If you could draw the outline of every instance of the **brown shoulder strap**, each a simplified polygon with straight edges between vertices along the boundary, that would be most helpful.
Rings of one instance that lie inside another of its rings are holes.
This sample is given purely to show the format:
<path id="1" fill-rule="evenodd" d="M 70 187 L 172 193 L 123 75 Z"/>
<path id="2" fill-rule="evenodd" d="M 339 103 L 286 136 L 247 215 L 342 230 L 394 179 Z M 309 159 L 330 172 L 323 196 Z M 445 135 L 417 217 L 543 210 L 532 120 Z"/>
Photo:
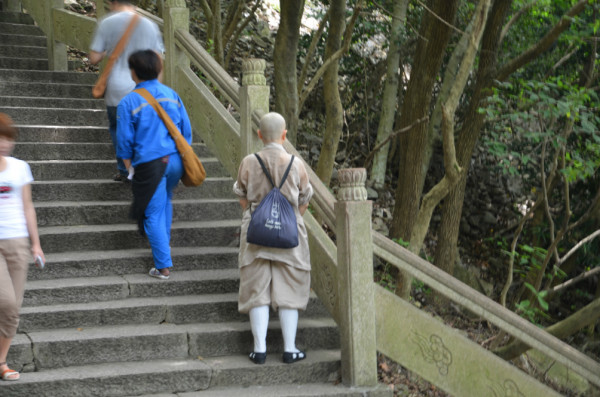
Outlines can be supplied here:
<path id="1" fill-rule="evenodd" d="M 102 74 L 108 74 L 112 68 L 114 64 L 119 57 L 123 51 L 132 33 L 140 18 L 138 14 L 135 12 L 122 37 L 120 39 L 115 48 L 111 54 L 103 70 Z"/>
<path id="2" fill-rule="evenodd" d="M 184 139 L 182 135 L 170 117 L 164 109 L 156 100 L 149 91 L 144 88 L 140 88 L 133 91 L 142 96 L 155 110 L 163 121 L 172 137 L 176 141 L 181 138 Z"/>

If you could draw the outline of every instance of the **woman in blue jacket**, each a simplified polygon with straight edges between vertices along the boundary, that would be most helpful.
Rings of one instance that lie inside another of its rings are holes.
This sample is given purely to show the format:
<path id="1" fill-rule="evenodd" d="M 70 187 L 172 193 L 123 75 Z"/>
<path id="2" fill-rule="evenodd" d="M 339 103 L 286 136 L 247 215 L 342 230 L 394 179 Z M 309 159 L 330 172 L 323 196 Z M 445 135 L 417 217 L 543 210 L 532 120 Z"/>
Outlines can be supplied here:
<path id="1" fill-rule="evenodd" d="M 117 157 L 122 158 L 128 170 L 133 168 L 132 187 L 133 196 L 132 217 L 137 219 L 140 233 L 147 236 L 152 249 L 155 267 L 150 270 L 150 276 L 165 280 L 169 278 L 172 262 L 170 248 L 170 236 L 172 220 L 172 206 L 171 202 L 173 190 L 182 177 L 183 169 L 181 158 L 166 126 L 153 107 L 139 93 L 133 92 L 123 98 L 117 107 Z M 192 137 L 191 124 L 185 108 L 177 93 L 157 80 L 162 68 L 162 63 L 158 54 L 151 50 L 133 52 L 128 61 L 132 77 L 136 84 L 136 90 L 142 88 L 147 90 L 165 110 L 186 140 L 191 143 Z"/>

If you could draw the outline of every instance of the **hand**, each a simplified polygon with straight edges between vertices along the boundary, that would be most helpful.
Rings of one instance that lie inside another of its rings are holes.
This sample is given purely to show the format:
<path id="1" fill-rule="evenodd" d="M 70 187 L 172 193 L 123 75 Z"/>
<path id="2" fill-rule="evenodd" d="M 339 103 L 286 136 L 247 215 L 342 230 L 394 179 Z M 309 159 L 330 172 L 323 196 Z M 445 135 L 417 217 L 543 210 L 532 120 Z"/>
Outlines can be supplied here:
<path id="1" fill-rule="evenodd" d="M 41 248 L 41 246 L 37 245 L 33 245 L 31 248 L 31 252 L 34 259 L 34 261 L 37 256 L 40 256 L 44 262 L 45 264 L 46 260 L 45 256 Z"/>

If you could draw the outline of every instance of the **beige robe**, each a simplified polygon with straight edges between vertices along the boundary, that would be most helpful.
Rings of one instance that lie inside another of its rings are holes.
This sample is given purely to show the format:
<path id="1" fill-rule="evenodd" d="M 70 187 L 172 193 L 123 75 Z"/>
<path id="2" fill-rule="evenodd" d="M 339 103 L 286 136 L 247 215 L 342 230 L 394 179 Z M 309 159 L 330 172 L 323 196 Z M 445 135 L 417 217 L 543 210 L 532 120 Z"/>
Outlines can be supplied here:
<path id="1" fill-rule="evenodd" d="M 268 194 L 272 187 L 255 156 L 251 154 L 244 158 L 239 166 L 238 176 L 233 188 L 235 195 L 248 200 L 249 206 L 243 213 L 241 229 L 239 261 L 239 267 L 250 265 L 256 258 L 259 258 L 282 262 L 292 267 L 304 270 L 310 270 L 310 255 L 307 234 L 303 219 L 299 212 L 298 207 L 307 204 L 314 193 L 308 175 L 301 159 L 295 158 L 286 181 L 280 190 L 291 204 L 294 210 L 298 224 L 298 234 L 299 246 L 288 249 L 265 247 L 247 243 L 246 236 L 251 214 L 263 198 Z M 258 153 L 274 181 L 278 187 L 292 156 L 286 152 L 281 144 L 269 143 Z"/>

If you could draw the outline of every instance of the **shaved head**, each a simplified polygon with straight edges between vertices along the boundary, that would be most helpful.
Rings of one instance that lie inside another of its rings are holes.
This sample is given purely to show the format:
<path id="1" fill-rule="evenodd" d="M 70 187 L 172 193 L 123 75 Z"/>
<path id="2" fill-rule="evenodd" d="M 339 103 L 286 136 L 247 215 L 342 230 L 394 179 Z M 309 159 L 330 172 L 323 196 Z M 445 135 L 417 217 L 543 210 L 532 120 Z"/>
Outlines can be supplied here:
<path id="1" fill-rule="evenodd" d="M 286 127 L 285 120 L 279 113 L 274 112 L 270 112 L 263 116 L 260 121 L 260 125 L 259 129 L 263 137 L 266 141 L 274 141 L 280 138 L 284 131 Z"/>

